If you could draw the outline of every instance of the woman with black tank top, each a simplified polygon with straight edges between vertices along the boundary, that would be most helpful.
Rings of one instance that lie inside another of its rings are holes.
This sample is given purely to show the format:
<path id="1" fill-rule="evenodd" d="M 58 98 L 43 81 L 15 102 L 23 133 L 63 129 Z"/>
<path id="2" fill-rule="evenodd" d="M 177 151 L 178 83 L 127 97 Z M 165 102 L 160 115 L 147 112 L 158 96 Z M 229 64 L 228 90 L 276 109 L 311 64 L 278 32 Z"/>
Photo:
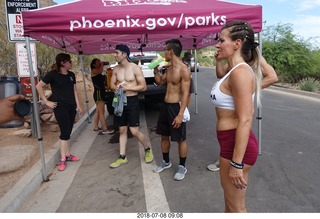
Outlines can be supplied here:
<path id="1" fill-rule="evenodd" d="M 115 131 L 112 129 L 107 130 L 107 127 L 105 119 L 105 105 L 106 101 L 105 96 L 106 96 L 105 87 L 105 77 L 106 76 L 102 75 L 103 71 L 103 64 L 100 59 L 94 58 L 96 59 L 93 59 L 90 65 L 91 71 L 91 76 L 92 82 L 94 86 L 94 90 L 93 97 L 96 104 L 96 112 L 94 116 L 94 131 L 99 131 L 99 135 L 111 134 Z M 100 121 L 101 127 L 101 128 L 98 126 Z"/>

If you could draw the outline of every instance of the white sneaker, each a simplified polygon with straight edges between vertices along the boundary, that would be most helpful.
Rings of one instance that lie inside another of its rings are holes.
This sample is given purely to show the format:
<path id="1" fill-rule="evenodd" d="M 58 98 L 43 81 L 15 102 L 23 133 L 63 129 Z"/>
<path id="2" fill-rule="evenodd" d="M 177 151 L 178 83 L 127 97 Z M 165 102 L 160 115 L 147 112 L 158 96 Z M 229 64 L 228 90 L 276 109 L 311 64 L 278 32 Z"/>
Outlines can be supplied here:
<path id="1" fill-rule="evenodd" d="M 207 168 L 209 170 L 215 172 L 220 170 L 220 165 L 219 160 L 217 161 L 213 164 L 208 165 Z"/>

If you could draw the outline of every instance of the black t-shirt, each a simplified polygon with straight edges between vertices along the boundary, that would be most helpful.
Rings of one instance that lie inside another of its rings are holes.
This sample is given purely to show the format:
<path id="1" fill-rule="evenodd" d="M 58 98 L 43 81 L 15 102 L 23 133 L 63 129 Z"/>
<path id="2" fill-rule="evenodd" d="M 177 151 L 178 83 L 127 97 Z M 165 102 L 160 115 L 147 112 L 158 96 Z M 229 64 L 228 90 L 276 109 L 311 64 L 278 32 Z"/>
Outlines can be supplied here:
<path id="1" fill-rule="evenodd" d="M 42 79 L 43 83 L 50 84 L 52 92 L 52 101 L 54 102 L 58 102 L 58 105 L 69 105 L 76 104 L 76 102 L 74 94 L 74 86 L 76 83 L 75 75 L 73 72 L 69 71 L 66 75 L 62 74 L 55 70 L 48 72 Z"/>

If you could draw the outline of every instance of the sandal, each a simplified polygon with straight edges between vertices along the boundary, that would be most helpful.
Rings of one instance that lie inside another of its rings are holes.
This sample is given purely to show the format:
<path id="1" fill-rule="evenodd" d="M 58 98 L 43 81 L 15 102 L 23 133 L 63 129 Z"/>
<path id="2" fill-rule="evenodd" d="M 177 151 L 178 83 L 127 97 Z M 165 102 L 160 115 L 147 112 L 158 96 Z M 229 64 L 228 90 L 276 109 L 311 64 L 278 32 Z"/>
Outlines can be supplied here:
<path id="1" fill-rule="evenodd" d="M 94 128 L 93 131 L 101 131 L 103 129 L 99 127 L 98 128 Z"/>

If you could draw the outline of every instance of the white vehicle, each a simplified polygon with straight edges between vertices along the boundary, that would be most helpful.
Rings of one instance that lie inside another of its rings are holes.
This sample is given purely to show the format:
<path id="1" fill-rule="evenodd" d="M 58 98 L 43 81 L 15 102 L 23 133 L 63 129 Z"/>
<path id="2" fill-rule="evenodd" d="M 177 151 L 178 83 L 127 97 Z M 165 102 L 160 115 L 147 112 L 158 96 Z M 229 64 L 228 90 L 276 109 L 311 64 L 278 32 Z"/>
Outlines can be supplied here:
<path id="1" fill-rule="evenodd" d="M 195 60 L 192 56 L 190 63 L 191 67 L 191 72 L 195 72 Z M 199 72 L 199 68 L 200 66 L 198 61 L 196 67 L 197 68 L 197 72 Z"/>

